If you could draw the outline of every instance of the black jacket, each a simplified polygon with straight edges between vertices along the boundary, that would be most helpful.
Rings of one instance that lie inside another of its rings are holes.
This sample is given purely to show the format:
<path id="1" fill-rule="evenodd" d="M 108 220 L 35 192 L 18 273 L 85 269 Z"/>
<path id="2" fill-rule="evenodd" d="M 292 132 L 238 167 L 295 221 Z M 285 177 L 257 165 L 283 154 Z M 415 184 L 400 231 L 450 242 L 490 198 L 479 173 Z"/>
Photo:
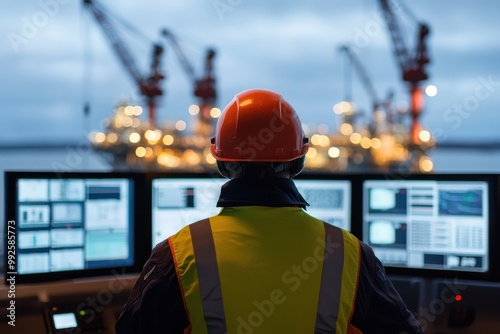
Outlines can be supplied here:
<path id="1" fill-rule="evenodd" d="M 141 333 L 164 333 L 181 334 L 189 324 L 177 278 L 174 263 L 168 242 L 164 241 L 155 247 L 132 291 L 128 301 L 116 325 L 116 334 Z M 361 260 L 359 280 L 354 312 L 351 323 L 365 334 L 378 334 L 423 333 L 421 326 L 405 305 L 389 280 L 381 263 L 375 256 L 371 248 L 361 241 Z M 261 180 L 239 178 L 230 181 L 223 185 L 220 198 L 217 205 L 221 207 L 257 205 L 278 207 L 283 206 L 299 206 L 305 208 L 308 204 L 297 190 L 292 180 L 272 178 Z"/>

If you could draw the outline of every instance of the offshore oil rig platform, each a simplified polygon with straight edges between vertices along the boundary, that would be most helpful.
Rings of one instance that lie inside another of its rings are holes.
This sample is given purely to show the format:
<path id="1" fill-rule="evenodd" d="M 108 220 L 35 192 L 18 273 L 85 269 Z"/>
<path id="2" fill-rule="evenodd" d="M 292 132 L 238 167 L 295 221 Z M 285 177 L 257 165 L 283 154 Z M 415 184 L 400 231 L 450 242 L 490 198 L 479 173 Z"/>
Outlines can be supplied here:
<path id="1" fill-rule="evenodd" d="M 156 119 L 157 100 L 164 94 L 160 84 L 164 78 L 161 68 L 163 45 L 154 42 L 150 70 L 145 76 L 140 72 L 132 56 L 117 30 L 109 12 L 95 0 L 84 0 L 85 6 L 93 15 L 119 59 L 135 83 L 147 106 L 148 120 L 143 120 L 143 107 L 129 104 L 125 101 L 118 103 L 113 113 L 105 122 L 105 130 L 90 133 L 89 138 L 94 150 L 100 153 L 115 170 L 166 170 L 199 171 L 216 170 L 215 159 L 210 155 L 209 145 L 217 118 L 222 111 L 216 107 L 216 83 L 213 63 L 216 53 L 214 49 L 208 47 L 204 61 L 204 71 L 202 75 L 197 75 L 174 34 L 167 30 L 162 30 L 162 36 L 168 41 L 193 84 L 193 94 L 198 101 L 187 108 L 189 113 L 197 118 L 194 124 L 187 124 L 182 120 L 160 124 Z M 379 99 L 366 71 L 357 56 L 348 45 L 341 46 L 340 51 L 344 53 L 371 97 L 372 105 L 372 120 L 367 124 L 359 124 L 357 107 L 349 97 L 333 106 L 333 111 L 337 117 L 337 128 L 332 134 L 320 127 L 306 134 L 310 139 L 310 149 L 306 156 L 306 169 L 322 172 L 390 171 L 395 170 L 407 172 L 432 172 L 433 163 L 429 155 L 435 144 L 431 133 L 420 125 L 420 119 L 424 96 L 422 84 L 428 77 L 425 69 L 430 60 L 427 53 L 426 40 L 430 30 L 427 25 L 419 22 L 416 42 L 413 51 L 408 48 L 401 32 L 396 11 L 391 1 L 381 0 L 379 2 L 391 36 L 396 60 L 400 70 L 402 82 L 407 86 L 410 99 L 408 108 L 404 110 L 395 107 L 390 96 L 383 101 Z"/>

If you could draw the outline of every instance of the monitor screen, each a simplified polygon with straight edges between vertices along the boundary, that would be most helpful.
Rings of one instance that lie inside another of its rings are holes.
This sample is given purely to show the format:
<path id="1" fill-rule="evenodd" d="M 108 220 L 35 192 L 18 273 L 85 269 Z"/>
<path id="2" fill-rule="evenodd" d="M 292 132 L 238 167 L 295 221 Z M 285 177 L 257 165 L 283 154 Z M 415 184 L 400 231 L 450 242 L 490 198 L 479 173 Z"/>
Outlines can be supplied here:
<path id="1" fill-rule="evenodd" d="M 219 177 L 213 177 L 206 175 L 201 177 L 194 175 L 190 176 L 186 175 L 178 176 L 172 174 L 162 177 L 156 177 L 152 179 L 152 247 L 174 234 L 184 227 L 199 220 L 211 217 L 219 213 L 220 209 L 216 204 L 219 198 L 221 186 L 229 180 Z"/>
<path id="2" fill-rule="evenodd" d="M 153 247 L 178 231 L 185 226 L 202 219 L 217 215 L 222 208 L 215 206 L 220 195 L 221 186 L 229 180 L 219 177 L 190 175 L 177 176 L 171 174 L 163 177 L 159 176 L 152 179 L 152 243 Z M 307 209 L 308 213 L 333 225 L 348 229 L 350 228 L 350 196 L 351 186 L 349 181 L 312 178 L 305 177 L 294 180 L 296 187 L 310 205 Z"/>
<path id="3" fill-rule="evenodd" d="M 321 179 L 315 178 L 307 178 L 308 177 L 293 180 L 298 190 L 309 204 L 307 211 L 309 214 L 330 224 L 344 229 L 350 231 L 351 227 L 351 182 L 347 180 L 334 180 L 326 178 Z"/>
<path id="4" fill-rule="evenodd" d="M 472 272 L 488 272 L 489 266 L 490 194 L 488 181 L 461 179 L 457 176 L 452 180 L 426 179 L 408 180 L 364 180 L 363 185 L 363 241 L 370 245 L 375 253 L 385 266 L 394 267 Z"/>
<path id="5" fill-rule="evenodd" d="M 6 180 L 11 186 L 7 196 L 14 197 L 7 200 L 8 219 L 15 222 L 12 232 L 15 233 L 15 262 L 7 262 L 15 265 L 6 267 L 6 272 L 16 272 L 18 282 L 27 281 L 39 281 L 91 276 L 99 272 L 108 270 L 112 268 L 133 267 L 135 262 L 134 249 L 134 212 L 135 178 L 122 175 L 99 173 L 78 174 L 66 173 L 59 177 L 54 173 L 18 172 L 20 173 L 6 173 Z"/>

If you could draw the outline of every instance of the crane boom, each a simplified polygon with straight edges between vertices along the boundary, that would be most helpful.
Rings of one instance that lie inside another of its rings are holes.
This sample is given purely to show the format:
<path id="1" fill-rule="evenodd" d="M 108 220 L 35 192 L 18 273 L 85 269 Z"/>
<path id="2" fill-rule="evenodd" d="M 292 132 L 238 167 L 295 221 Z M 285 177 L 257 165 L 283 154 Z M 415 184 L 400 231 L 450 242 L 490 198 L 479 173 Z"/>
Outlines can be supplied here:
<path id="1" fill-rule="evenodd" d="M 411 83 L 415 83 L 426 80 L 428 77 L 424 67 L 430 60 L 427 54 L 426 39 L 430 31 L 429 27 L 426 24 L 419 22 L 418 25 L 419 26 L 415 51 L 412 55 L 409 51 L 402 36 L 401 29 L 396 16 L 388 0 L 379 0 L 384 14 L 393 43 L 395 55 L 402 73 L 403 80 Z"/>
<path id="2" fill-rule="evenodd" d="M 169 40 L 184 70 L 194 86 L 193 95 L 199 98 L 199 106 L 200 108 L 199 117 L 202 124 L 212 126 L 213 121 L 213 117 L 211 117 L 210 112 L 215 103 L 217 95 L 215 85 L 215 80 L 213 68 L 213 60 L 215 57 L 215 50 L 210 48 L 206 52 L 203 76 L 199 77 L 196 76 L 194 69 L 179 44 L 175 35 L 167 29 L 162 29 L 162 35 Z"/>
<path id="3" fill-rule="evenodd" d="M 83 0 L 84 5 L 92 12 L 96 20 L 99 24 L 108 40 L 111 44 L 113 49 L 130 76 L 138 87 L 141 95 L 145 97 L 149 112 L 149 120 L 152 127 L 155 123 L 155 118 L 157 99 L 159 96 L 163 95 L 163 91 L 160 85 L 160 81 L 165 78 L 161 71 L 160 61 L 163 51 L 163 47 L 158 44 L 153 44 L 153 50 L 151 68 L 151 72 L 149 76 L 143 76 L 139 70 L 134 59 L 112 23 L 101 6 L 96 4 L 95 0 Z"/>
<path id="4" fill-rule="evenodd" d="M 408 51 L 401 33 L 401 30 L 397 19 L 392 9 L 387 0 L 380 0 L 380 4 L 383 10 L 384 15 L 392 38 L 394 49 L 399 66 L 402 69 L 406 68 L 406 67 L 410 61 L 410 57 Z"/>
<path id="5" fill-rule="evenodd" d="M 351 63 L 355 68 L 364 86 L 371 98 L 374 109 L 374 112 L 380 104 L 378 96 L 376 91 L 371 81 L 368 76 L 366 71 L 364 67 L 356 56 L 352 51 L 347 45 L 340 46 L 340 51 L 344 53 L 349 59 Z"/>
<path id="6" fill-rule="evenodd" d="M 173 48 L 181 64 L 181 65 L 189 77 L 193 82 L 196 80 L 195 71 L 182 50 L 178 42 L 176 37 L 170 31 L 166 29 L 162 29 L 162 35 L 168 39 L 170 41 Z"/>
<path id="7" fill-rule="evenodd" d="M 397 62 L 401 71 L 403 81 L 409 83 L 410 103 L 410 109 L 412 120 L 411 139 L 414 143 L 419 141 L 419 136 L 420 128 L 419 119 L 423 106 L 423 93 L 419 82 L 427 80 L 428 76 L 424 66 L 430 62 L 427 52 L 426 39 L 429 34 L 430 30 L 426 24 L 418 23 L 419 28 L 416 46 L 414 53 L 410 53 L 406 45 L 402 36 L 401 29 L 396 16 L 388 0 L 379 0 L 389 31 L 391 35 Z"/>

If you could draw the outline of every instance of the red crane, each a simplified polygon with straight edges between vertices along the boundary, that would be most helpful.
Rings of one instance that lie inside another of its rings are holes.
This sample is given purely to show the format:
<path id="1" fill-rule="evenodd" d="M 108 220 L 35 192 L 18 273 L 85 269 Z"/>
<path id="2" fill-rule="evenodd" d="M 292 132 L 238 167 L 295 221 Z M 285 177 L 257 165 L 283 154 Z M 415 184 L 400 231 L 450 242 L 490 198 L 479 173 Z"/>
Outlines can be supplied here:
<path id="1" fill-rule="evenodd" d="M 216 102 L 217 95 L 215 85 L 215 80 L 213 62 L 216 53 L 214 49 L 208 48 L 206 52 L 204 68 L 204 73 L 202 77 L 197 77 L 193 68 L 178 42 L 174 34 L 166 29 L 162 29 L 162 35 L 169 40 L 184 70 L 193 84 L 194 89 L 193 94 L 199 98 L 199 105 L 200 109 L 199 116 L 202 124 L 213 125 L 214 119 L 210 114 L 210 112 Z"/>
<path id="2" fill-rule="evenodd" d="M 149 75 L 143 75 L 139 70 L 131 54 L 124 43 L 102 5 L 98 4 L 95 0 L 83 0 L 84 5 L 91 11 L 104 32 L 113 49 L 127 71 L 138 87 L 140 93 L 146 100 L 148 108 L 149 121 L 151 126 L 155 126 L 155 120 L 157 101 L 159 97 L 163 95 L 163 91 L 160 84 L 164 77 L 161 70 L 160 63 L 161 56 L 163 52 L 163 47 L 159 44 L 153 44 L 152 60 Z"/>
<path id="3" fill-rule="evenodd" d="M 427 50 L 426 40 L 430 32 L 429 28 L 426 24 L 419 22 L 418 27 L 417 43 L 414 51 L 410 52 L 406 46 L 396 14 L 389 0 L 379 0 L 380 4 L 392 38 L 396 59 L 399 65 L 401 72 L 403 81 L 409 83 L 410 101 L 410 111 L 412 119 L 411 132 L 411 140 L 417 144 L 420 140 L 418 136 L 421 129 L 419 121 L 423 106 L 423 92 L 420 83 L 428 79 L 428 75 L 424 66 L 430 62 Z"/>

